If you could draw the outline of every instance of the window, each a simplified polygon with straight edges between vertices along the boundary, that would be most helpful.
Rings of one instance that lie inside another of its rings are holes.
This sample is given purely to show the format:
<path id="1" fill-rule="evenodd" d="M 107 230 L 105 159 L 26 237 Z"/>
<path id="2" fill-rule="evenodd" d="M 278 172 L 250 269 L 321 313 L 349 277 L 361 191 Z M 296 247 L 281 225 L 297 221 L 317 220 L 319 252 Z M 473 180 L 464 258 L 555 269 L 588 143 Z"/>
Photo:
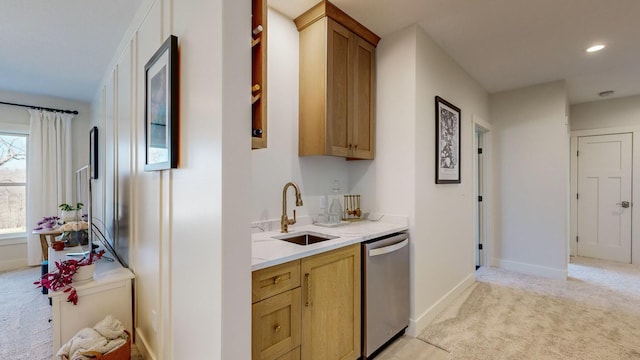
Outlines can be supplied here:
<path id="1" fill-rule="evenodd" d="M 27 135 L 10 133 L 0 133 L 0 237 L 11 234 L 26 233 L 26 190 L 27 168 Z"/>

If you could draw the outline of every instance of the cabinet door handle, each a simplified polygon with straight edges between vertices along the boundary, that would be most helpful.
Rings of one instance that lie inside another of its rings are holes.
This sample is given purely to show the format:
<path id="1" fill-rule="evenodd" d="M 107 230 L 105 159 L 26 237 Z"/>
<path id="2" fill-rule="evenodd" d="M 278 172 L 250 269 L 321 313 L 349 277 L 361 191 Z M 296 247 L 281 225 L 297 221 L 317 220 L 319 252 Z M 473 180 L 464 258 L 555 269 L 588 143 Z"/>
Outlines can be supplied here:
<path id="1" fill-rule="evenodd" d="M 312 305 L 312 301 L 311 284 L 311 274 L 309 273 L 305 273 L 305 279 L 307 290 L 307 299 L 305 303 L 305 306 L 308 307 Z"/>
<path id="2" fill-rule="evenodd" d="M 281 280 L 281 276 L 278 276 L 274 278 L 273 283 L 274 285 L 279 283 Z"/>
<path id="3" fill-rule="evenodd" d="M 276 324 L 273 329 L 275 333 L 279 332 L 281 330 L 281 326 L 277 324 Z"/>

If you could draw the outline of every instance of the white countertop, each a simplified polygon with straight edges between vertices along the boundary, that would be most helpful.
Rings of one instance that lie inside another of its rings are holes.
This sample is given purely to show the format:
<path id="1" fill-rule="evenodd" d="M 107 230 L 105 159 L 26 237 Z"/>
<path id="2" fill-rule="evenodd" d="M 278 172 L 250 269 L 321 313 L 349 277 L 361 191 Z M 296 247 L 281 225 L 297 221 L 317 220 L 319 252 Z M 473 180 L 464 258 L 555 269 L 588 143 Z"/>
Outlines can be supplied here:
<path id="1" fill-rule="evenodd" d="M 298 245 L 274 238 L 274 237 L 284 235 L 278 231 L 259 232 L 252 234 L 252 271 L 258 270 L 342 247 L 409 229 L 406 217 L 387 217 L 392 221 L 364 221 L 354 222 L 348 225 L 336 227 L 323 227 L 309 224 L 289 227 L 289 234 L 306 231 L 335 236 L 339 238 L 308 245 Z"/>

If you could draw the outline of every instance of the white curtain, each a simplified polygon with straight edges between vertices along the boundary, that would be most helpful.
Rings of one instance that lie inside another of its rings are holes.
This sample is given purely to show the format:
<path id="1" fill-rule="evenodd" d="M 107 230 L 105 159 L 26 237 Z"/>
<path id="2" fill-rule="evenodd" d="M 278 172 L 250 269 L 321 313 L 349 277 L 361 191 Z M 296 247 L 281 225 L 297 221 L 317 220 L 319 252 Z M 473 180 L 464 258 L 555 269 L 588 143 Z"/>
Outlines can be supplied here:
<path id="1" fill-rule="evenodd" d="M 28 151 L 27 210 L 28 253 L 28 265 L 39 265 L 43 259 L 38 235 L 31 234 L 31 231 L 42 217 L 59 214 L 58 205 L 65 202 L 71 204 L 73 197 L 72 188 L 73 176 L 71 142 L 71 121 L 74 115 L 40 110 L 29 110 L 30 116 L 30 126 Z"/>

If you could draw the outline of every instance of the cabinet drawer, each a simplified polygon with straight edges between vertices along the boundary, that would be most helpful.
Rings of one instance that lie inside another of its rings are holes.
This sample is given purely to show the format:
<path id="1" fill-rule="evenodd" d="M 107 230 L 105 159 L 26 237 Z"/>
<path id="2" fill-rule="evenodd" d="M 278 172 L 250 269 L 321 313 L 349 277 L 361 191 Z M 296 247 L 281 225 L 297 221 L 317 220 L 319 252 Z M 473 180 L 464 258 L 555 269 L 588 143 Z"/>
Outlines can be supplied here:
<path id="1" fill-rule="evenodd" d="M 282 356 L 277 358 L 276 360 L 300 360 L 301 356 L 300 358 L 301 352 L 300 347 L 297 347 L 297 348 L 286 354 Z"/>
<path id="2" fill-rule="evenodd" d="M 254 303 L 294 288 L 300 286 L 300 260 L 270 267 L 265 269 L 254 271 L 252 274 L 252 303 Z"/>
<path id="3" fill-rule="evenodd" d="M 252 360 L 298 359 L 292 354 L 288 357 L 291 350 L 300 346 L 301 342 L 301 288 L 294 289 L 269 298 L 252 305 Z"/>

